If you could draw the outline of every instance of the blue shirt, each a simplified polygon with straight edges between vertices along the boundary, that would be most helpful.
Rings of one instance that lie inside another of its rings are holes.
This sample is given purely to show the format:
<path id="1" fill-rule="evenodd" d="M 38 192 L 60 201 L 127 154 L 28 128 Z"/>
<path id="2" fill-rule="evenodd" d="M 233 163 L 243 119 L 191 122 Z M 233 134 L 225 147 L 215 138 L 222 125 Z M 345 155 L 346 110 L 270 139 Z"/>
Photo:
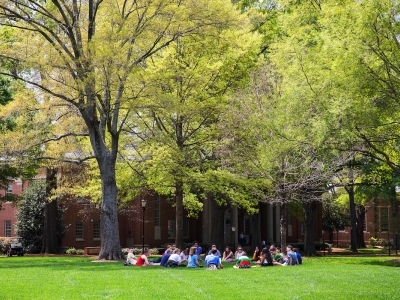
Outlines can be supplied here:
<path id="1" fill-rule="evenodd" d="M 291 265 L 296 265 L 297 263 L 297 254 L 295 252 L 291 251 L 287 253 L 288 259 L 288 264 L 290 264 L 290 258 L 292 258 L 292 261 Z"/>
<path id="2" fill-rule="evenodd" d="M 220 257 L 221 255 L 219 250 L 217 250 L 216 256 Z M 212 251 L 211 249 L 208 253 L 208 255 L 212 255 Z"/>
<path id="3" fill-rule="evenodd" d="M 208 255 L 205 260 L 206 262 L 206 264 L 207 268 L 210 264 L 214 264 L 218 266 L 220 264 L 220 260 L 219 256 L 212 255 Z"/>
<path id="4" fill-rule="evenodd" d="M 298 252 L 296 252 L 297 258 L 299 264 L 302 264 L 302 258 L 300 253 Z"/>
<path id="5" fill-rule="evenodd" d="M 196 250 L 196 255 L 200 256 L 199 255 L 201 254 L 202 250 L 202 249 L 199 245 Z"/>
<path id="6" fill-rule="evenodd" d="M 198 257 L 195 253 L 194 255 L 189 256 L 189 258 L 188 262 L 187 267 L 191 268 L 195 268 L 199 266 L 196 263 L 196 261 Z"/>

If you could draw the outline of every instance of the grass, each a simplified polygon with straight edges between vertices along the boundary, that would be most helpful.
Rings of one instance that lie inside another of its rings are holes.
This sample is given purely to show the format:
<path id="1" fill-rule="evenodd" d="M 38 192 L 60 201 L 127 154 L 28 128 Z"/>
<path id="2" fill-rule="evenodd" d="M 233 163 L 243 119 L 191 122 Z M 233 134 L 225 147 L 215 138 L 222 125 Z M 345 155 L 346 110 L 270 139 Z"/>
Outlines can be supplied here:
<path id="1" fill-rule="evenodd" d="M 304 258 L 304 265 L 293 267 L 274 267 L 243 269 L 233 269 L 233 263 L 224 264 L 224 270 L 210 271 L 202 269 L 151 267 L 125 267 L 122 262 L 94 262 L 94 258 L 73 256 L 49 257 L 32 256 L 16 257 L 0 257 L 0 299 L 133 299 L 247 299 L 395 299 L 399 299 L 400 289 L 398 282 L 400 271 L 399 257 L 378 256 L 374 257 L 369 256 Z"/>

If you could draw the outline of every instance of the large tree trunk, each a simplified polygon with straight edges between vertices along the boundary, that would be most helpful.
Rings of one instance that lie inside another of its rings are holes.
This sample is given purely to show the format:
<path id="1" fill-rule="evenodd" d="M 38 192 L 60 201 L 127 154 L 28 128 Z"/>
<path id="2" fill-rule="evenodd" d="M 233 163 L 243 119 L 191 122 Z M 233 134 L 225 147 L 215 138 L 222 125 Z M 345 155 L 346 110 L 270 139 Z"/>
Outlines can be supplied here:
<path id="1" fill-rule="evenodd" d="M 93 82 L 89 81 L 86 88 L 87 105 L 80 110 L 87 127 L 89 133 L 90 141 L 93 150 L 99 167 L 102 187 L 101 218 L 101 247 L 99 255 L 99 259 L 115 260 L 119 260 L 124 258 L 121 248 L 119 235 L 118 214 L 116 175 L 115 169 L 116 167 L 116 159 L 118 150 L 119 134 L 115 128 L 115 124 L 109 126 L 105 116 L 98 116 L 96 109 L 96 94 Z M 105 132 L 106 128 L 111 136 L 110 140 L 106 144 L 105 137 Z M 118 109 L 116 108 L 114 114 L 116 119 Z"/>
<path id="2" fill-rule="evenodd" d="M 102 192 L 101 215 L 101 247 L 99 255 L 99 259 L 115 260 L 119 260 L 123 258 L 120 244 L 118 220 L 117 201 L 117 191 L 115 169 L 115 162 L 111 161 L 108 159 L 104 159 L 100 165 L 101 178 L 102 184 Z"/>
<path id="3" fill-rule="evenodd" d="M 315 217 L 315 213 L 317 205 L 317 201 L 313 201 L 311 202 L 304 202 L 303 205 L 305 216 L 304 222 L 305 224 L 304 250 L 304 255 L 307 256 L 316 256 L 317 254 L 315 247 L 314 232 Z"/>
<path id="4" fill-rule="evenodd" d="M 177 181 L 176 184 L 175 204 L 176 206 L 176 225 L 175 238 L 175 242 L 178 248 L 183 248 L 183 185 L 181 181 Z"/>
<path id="5" fill-rule="evenodd" d="M 353 182 L 351 182 L 350 187 L 349 185 L 346 189 L 349 195 L 350 209 L 351 232 L 351 251 L 354 252 L 358 252 L 357 247 L 357 235 L 356 216 L 355 204 L 354 189 Z"/>
<path id="6" fill-rule="evenodd" d="M 57 234 L 57 221 L 58 213 L 57 200 L 49 201 L 48 200 L 51 191 L 57 187 L 57 178 L 56 180 L 57 170 L 55 169 L 47 169 L 46 174 L 46 203 L 44 211 L 44 226 L 43 239 L 41 253 L 52 254 L 59 253 L 59 248 Z"/>
<path id="7" fill-rule="evenodd" d="M 366 246 L 364 240 L 364 223 L 366 211 L 364 206 L 362 205 L 358 205 L 357 208 L 357 244 L 358 248 L 366 248 Z"/>

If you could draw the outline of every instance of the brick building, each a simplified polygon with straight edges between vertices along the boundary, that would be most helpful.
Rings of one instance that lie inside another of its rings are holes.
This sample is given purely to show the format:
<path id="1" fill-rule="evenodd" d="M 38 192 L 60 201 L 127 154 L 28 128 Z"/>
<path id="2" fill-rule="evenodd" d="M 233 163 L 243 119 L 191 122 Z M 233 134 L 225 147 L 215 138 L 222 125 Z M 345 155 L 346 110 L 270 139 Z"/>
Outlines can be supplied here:
<path id="1" fill-rule="evenodd" d="M 267 244 L 278 244 L 280 240 L 280 207 L 264 203 L 259 203 L 259 213 L 255 215 L 250 215 L 234 206 L 218 206 L 210 199 L 205 199 L 203 203 L 203 210 L 197 218 L 184 216 L 183 225 L 183 237 L 185 242 L 190 243 L 196 240 L 207 247 L 212 243 L 216 243 L 221 250 L 226 245 L 235 246 L 239 244 L 239 233 L 245 234 L 248 251 L 265 240 Z M 143 218 L 144 220 L 144 228 L 145 246 L 159 248 L 166 244 L 174 242 L 175 232 L 175 209 L 165 197 L 149 194 L 143 197 L 148 201 L 143 215 L 141 207 L 142 196 L 133 201 L 130 208 L 120 211 L 119 216 L 120 239 L 121 247 L 141 247 L 142 243 Z M 86 200 L 79 199 L 66 202 L 66 211 L 63 223 L 68 229 L 62 243 L 64 249 L 71 247 L 82 250 L 86 247 L 100 247 L 100 213 L 94 204 Z M 16 221 L 15 216 L 16 208 L 9 203 L 4 203 L 0 215 L 0 236 L 16 236 L 14 226 Z M 304 229 L 301 223 L 295 217 L 288 215 L 287 226 L 287 243 L 297 243 L 304 241 Z M 8 193 L 21 194 L 30 182 L 23 182 L 17 178 L 6 191 L 0 191 L 0 193 Z M 316 243 L 321 236 L 321 206 L 319 205 L 316 212 L 314 236 Z M 44 179 L 46 173 L 42 170 L 34 179 Z"/>

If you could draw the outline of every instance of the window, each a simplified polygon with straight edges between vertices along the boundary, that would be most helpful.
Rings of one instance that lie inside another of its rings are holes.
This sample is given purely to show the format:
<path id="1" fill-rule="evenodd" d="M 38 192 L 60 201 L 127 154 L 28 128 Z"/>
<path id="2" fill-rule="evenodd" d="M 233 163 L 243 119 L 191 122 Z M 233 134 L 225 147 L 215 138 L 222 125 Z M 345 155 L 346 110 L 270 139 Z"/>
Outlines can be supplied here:
<path id="1" fill-rule="evenodd" d="M 11 231 L 11 222 L 10 220 L 6 220 L 4 226 L 4 236 L 7 237 L 11 237 L 12 232 Z"/>
<path id="2" fill-rule="evenodd" d="M 171 239 L 175 238 L 175 220 L 168 220 L 168 238 Z"/>
<path id="3" fill-rule="evenodd" d="M 83 239 L 83 221 L 76 221 L 76 239 Z"/>
<path id="4" fill-rule="evenodd" d="M 6 194 L 8 195 L 12 195 L 13 191 L 12 184 L 8 184 Z"/>
<path id="5" fill-rule="evenodd" d="M 100 221 L 98 220 L 94 220 L 93 223 L 93 239 L 100 239 Z"/>
<path id="6" fill-rule="evenodd" d="M 388 207 L 380 207 L 379 212 L 379 219 L 380 231 L 383 232 L 387 232 L 388 230 L 389 224 L 388 220 L 388 216 L 389 210 L 388 212 Z"/>

